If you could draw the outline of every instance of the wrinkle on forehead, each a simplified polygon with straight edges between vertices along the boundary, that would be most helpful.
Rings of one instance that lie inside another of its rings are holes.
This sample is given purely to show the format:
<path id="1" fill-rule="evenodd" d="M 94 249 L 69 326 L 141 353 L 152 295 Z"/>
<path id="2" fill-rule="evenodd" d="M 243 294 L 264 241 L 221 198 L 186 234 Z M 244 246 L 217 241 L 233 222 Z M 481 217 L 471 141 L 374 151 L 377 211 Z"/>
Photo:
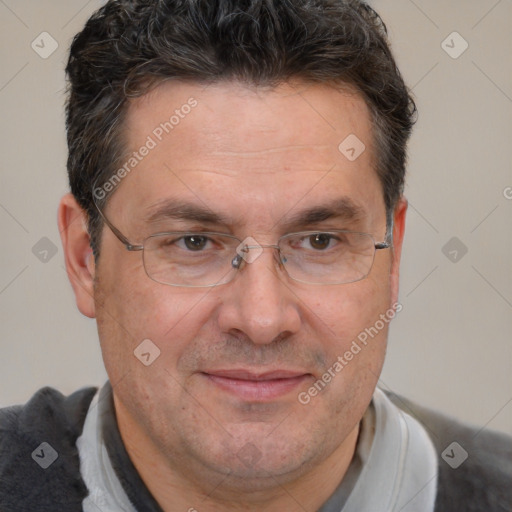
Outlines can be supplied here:
<path id="1" fill-rule="evenodd" d="M 321 205 L 337 191 L 350 196 L 369 211 L 382 208 L 381 191 L 372 156 L 373 152 L 371 119 L 364 99 L 356 94 L 347 94 L 317 84 L 300 93 L 285 85 L 271 90 L 257 90 L 257 94 L 242 86 L 236 87 L 226 83 L 205 89 L 197 85 L 175 83 L 162 85 L 141 102 L 134 102 L 129 109 L 127 137 L 135 150 L 164 118 L 188 98 L 194 97 L 198 104 L 157 145 L 126 180 L 126 192 L 140 209 L 163 198 L 167 192 L 201 202 L 213 210 L 242 215 L 248 223 L 251 218 L 252 229 L 265 229 L 300 205 Z M 367 148 L 356 161 L 349 161 L 338 149 L 340 142 L 352 133 L 363 141 Z"/>
<path id="2" fill-rule="evenodd" d="M 186 173 L 190 175 L 196 174 L 205 175 L 216 175 L 229 178 L 238 178 L 242 177 L 245 180 L 249 181 L 253 178 L 256 179 L 262 175 L 277 176 L 283 176 L 287 172 L 295 174 L 309 174 L 313 173 L 324 174 L 328 172 L 333 167 L 324 167 L 316 169 L 307 168 L 299 169 L 295 168 L 295 167 L 287 169 L 274 169 L 266 168 L 263 166 L 256 168 L 251 168 L 249 174 L 246 169 L 241 169 L 234 166 L 231 169 L 230 166 L 219 168 L 211 168 L 199 169 L 195 168 L 191 169 L 179 169 L 182 174 Z"/>
<path id="3" fill-rule="evenodd" d="M 317 145 L 313 144 L 309 145 L 301 144 L 303 145 L 287 145 L 257 150 L 251 150 L 237 151 L 231 150 L 217 151 L 215 150 L 211 152 L 211 155 L 218 156 L 229 156 L 233 155 L 238 156 L 247 156 L 269 154 L 292 150 L 296 150 L 309 149 L 313 148 L 323 150 L 332 150 L 332 146 L 327 144 L 321 145 Z"/>

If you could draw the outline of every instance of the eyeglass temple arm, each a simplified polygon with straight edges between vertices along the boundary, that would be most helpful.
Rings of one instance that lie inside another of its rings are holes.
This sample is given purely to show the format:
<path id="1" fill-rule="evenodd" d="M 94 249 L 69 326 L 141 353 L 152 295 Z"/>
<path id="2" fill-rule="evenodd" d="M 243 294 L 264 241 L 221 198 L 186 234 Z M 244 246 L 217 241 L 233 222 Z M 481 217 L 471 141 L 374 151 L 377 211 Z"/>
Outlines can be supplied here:
<path id="1" fill-rule="evenodd" d="M 392 216 L 390 220 L 389 220 L 384 243 L 383 241 L 375 244 L 375 248 L 376 250 L 389 248 L 393 246 L 393 232 L 394 224 Z"/>
<path id="2" fill-rule="evenodd" d="M 143 245 L 139 245 L 133 244 L 113 225 L 103 213 L 96 203 L 94 203 L 96 208 L 98 211 L 101 217 L 113 233 L 126 248 L 129 251 L 138 251 L 143 250 Z"/>
<path id="3" fill-rule="evenodd" d="M 113 233 L 125 246 L 127 250 L 132 251 L 138 251 L 143 250 L 143 245 L 139 245 L 133 244 L 113 225 L 103 213 L 96 203 L 94 203 L 95 206 L 103 220 L 107 225 Z M 387 228 L 386 239 L 384 242 L 380 242 L 375 244 L 375 249 L 379 250 L 382 249 L 386 249 L 392 247 L 393 243 L 393 231 L 394 223 L 392 217 Z M 268 246 L 271 247 L 278 247 L 276 246 Z"/>

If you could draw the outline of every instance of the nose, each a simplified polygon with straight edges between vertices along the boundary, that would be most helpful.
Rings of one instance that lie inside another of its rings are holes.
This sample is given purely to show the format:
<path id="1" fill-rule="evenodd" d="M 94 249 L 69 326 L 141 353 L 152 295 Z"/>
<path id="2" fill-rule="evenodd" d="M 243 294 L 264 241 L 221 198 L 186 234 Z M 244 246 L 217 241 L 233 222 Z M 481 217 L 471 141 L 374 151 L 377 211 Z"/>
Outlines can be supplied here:
<path id="1" fill-rule="evenodd" d="M 237 274 L 233 281 L 223 287 L 225 296 L 219 311 L 218 321 L 221 331 L 235 336 L 246 335 L 254 344 L 270 344 L 274 340 L 296 333 L 300 328 L 301 320 L 298 297 L 291 291 L 283 270 L 279 267 L 276 246 L 259 246 L 264 249 L 255 260 L 248 258 L 243 261 Z"/>

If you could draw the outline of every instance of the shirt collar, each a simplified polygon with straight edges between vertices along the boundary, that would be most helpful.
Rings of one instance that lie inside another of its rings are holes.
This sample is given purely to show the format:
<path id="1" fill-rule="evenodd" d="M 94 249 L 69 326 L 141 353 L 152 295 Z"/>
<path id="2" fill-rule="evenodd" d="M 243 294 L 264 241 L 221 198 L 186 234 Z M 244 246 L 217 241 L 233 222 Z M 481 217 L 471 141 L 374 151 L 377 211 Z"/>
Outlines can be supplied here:
<path id="1" fill-rule="evenodd" d="M 381 390 L 377 388 L 370 406 L 363 417 L 356 452 L 347 472 L 337 489 L 318 512 L 359 512 L 363 510 L 376 510 L 388 512 L 432 512 L 434 508 L 437 480 L 437 455 L 430 439 L 421 424 L 393 404 Z M 93 399 L 88 412 L 82 435 L 76 442 L 80 456 L 82 476 L 89 490 L 89 494 L 82 504 L 84 512 L 107 510 L 162 512 L 160 507 L 143 482 L 132 463 L 122 441 L 117 424 L 110 383 L 107 383 Z"/>

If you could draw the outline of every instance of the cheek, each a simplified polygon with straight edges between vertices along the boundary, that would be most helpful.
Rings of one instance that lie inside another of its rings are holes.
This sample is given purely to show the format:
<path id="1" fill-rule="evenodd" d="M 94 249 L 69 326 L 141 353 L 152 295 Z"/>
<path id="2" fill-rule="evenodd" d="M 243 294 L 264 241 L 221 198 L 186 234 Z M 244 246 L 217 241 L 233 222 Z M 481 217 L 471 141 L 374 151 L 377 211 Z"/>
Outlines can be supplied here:
<path id="1" fill-rule="evenodd" d="M 330 383 L 329 399 L 335 401 L 340 397 L 355 395 L 362 395 L 370 397 L 379 375 L 383 364 L 386 349 L 388 326 L 395 312 L 390 312 L 390 295 L 389 278 L 384 276 L 377 278 L 375 274 L 360 282 L 324 289 L 308 309 L 309 313 L 307 321 L 310 325 L 316 344 L 321 345 L 326 358 L 325 377 Z"/>
<path id="2" fill-rule="evenodd" d="M 322 290 L 321 297 L 317 297 L 309 319 L 316 344 L 322 346 L 322 350 L 326 357 L 323 373 L 315 376 L 316 380 L 309 383 L 300 396 L 301 403 L 311 405 L 311 410 L 307 407 L 302 411 L 332 422 L 333 428 L 341 430 L 353 427 L 359 420 L 371 399 L 383 365 L 386 349 L 388 326 L 394 315 L 389 313 L 389 286 L 386 279 L 377 279 L 369 278 L 360 282 Z"/>
<path id="3" fill-rule="evenodd" d="M 313 295 L 313 290 L 310 290 L 303 295 L 302 300 L 307 306 L 305 309 L 309 324 L 316 326 L 314 330 L 327 332 L 340 343 L 340 349 L 349 340 L 354 339 L 360 332 L 374 324 L 381 314 L 385 313 L 389 308 L 391 297 L 391 292 L 389 276 L 381 273 L 373 272 L 370 276 L 359 282 L 336 286 L 324 287 Z"/>
<path id="4" fill-rule="evenodd" d="M 180 355 L 197 335 L 198 331 L 211 315 L 206 297 L 208 291 L 176 288 L 157 283 L 148 278 L 142 266 L 118 267 L 109 267 L 105 264 L 98 272 L 95 290 L 98 329 L 105 365 L 112 380 L 120 378 L 129 371 L 139 371 L 145 367 L 136 359 L 137 355 L 150 353 L 149 361 L 155 360 L 155 367 L 164 367 L 172 371 Z"/>

